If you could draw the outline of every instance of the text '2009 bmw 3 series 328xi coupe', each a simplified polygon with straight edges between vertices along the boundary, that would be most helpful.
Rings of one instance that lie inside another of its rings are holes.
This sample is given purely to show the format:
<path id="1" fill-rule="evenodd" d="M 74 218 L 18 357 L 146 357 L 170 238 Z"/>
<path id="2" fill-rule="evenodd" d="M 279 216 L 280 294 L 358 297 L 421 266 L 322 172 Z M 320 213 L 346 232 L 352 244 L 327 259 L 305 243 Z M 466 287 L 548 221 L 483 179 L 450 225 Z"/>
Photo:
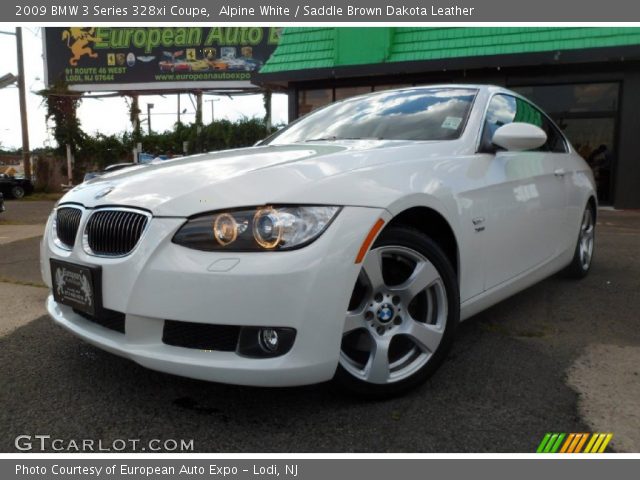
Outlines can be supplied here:
<path id="1" fill-rule="evenodd" d="M 156 370 L 199 379 L 255 386 L 284 386 L 308 384 L 333 379 L 351 391 L 370 396 L 394 395 L 424 381 L 444 359 L 458 322 L 562 269 L 576 278 L 587 274 L 592 260 L 597 203 L 591 170 L 550 119 L 526 99 L 501 87 L 446 85 L 380 92 L 341 101 L 307 115 L 253 147 L 198 155 L 108 174 L 74 188 L 63 197 L 50 216 L 41 249 L 42 276 L 51 289 L 46 308 L 56 322 L 92 344 Z"/>

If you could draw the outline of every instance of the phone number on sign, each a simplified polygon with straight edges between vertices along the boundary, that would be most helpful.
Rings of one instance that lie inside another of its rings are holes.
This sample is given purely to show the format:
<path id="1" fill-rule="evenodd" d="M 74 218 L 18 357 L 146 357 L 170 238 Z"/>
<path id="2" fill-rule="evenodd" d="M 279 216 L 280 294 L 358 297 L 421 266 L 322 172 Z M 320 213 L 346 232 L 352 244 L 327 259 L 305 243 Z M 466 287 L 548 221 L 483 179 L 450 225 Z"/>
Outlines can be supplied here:
<path id="1" fill-rule="evenodd" d="M 175 5 L 135 5 L 124 7 L 102 7 L 98 5 L 91 6 L 81 5 L 16 5 L 16 16 L 52 16 L 71 17 L 75 16 L 86 17 L 99 17 L 128 16 L 137 17 L 172 16 L 176 17 L 207 18 L 211 15 L 205 7 L 183 7 Z"/>

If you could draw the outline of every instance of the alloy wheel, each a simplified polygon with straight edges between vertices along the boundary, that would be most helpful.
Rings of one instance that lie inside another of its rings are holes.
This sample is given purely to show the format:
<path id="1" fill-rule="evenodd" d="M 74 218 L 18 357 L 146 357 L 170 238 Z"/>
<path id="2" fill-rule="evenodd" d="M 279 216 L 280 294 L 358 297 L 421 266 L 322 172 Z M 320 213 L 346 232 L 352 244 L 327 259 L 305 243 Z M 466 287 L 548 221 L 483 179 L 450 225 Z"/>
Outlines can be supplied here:
<path id="1" fill-rule="evenodd" d="M 447 294 L 442 278 L 435 266 L 422 254 L 410 248 L 399 246 L 384 246 L 370 250 L 367 254 L 346 315 L 340 359 L 341 366 L 354 377 L 368 383 L 385 384 L 397 382 L 409 377 L 422 368 L 436 352 L 444 335 L 447 318 Z"/>
<path id="2" fill-rule="evenodd" d="M 595 231 L 592 212 L 590 208 L 586 208 L 583 215 L 581 224 L 579 242 L 579 257 L 581 266 L 585 271 L 589 268 L 593 253 L 594 241 L 594 231 Z"/>

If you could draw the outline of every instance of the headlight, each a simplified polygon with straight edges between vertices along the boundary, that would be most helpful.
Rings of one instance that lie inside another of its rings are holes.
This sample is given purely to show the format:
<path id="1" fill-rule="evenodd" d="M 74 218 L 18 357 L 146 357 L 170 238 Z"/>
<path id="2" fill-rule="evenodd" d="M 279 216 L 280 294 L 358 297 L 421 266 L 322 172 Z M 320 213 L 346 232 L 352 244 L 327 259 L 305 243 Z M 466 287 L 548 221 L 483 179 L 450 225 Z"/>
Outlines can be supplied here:
<path id="1" fill-rule="evenodd" d="M 311 243 L 323 233 L 342 208 L 335 206 L 264 206 L 209 213 L 194 217 L 187 221 L 174 236 L 172 241 L 177 244 L 194 249 L 209 251 L 272 251 L 296 249 Z"/>

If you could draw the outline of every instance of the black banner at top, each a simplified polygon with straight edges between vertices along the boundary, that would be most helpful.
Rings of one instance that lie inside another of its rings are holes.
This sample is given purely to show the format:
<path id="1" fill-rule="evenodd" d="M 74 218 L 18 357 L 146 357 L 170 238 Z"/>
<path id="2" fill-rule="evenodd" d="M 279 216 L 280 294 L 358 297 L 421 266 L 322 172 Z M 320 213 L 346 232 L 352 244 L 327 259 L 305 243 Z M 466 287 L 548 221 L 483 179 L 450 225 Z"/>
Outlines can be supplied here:
<path id="1" fill-rule="evenodd" d="M 577 1 L 537 0 L 437 0 L 426 1 L 412 0 L 305 0 L 301 1 L 285 0 L 238 0 L 231 2 L 213 2 L 209 0 L 110 0 L 106 3 L 92 0 L 16 0 L 12 2 L 0 2 L 0 18 L 3 22 L 62 24 L 78 22 L 88 25 L 128 22 L 155 24 L 162 22 L 181 24 L 195 22 L 217 24 L 232 22 L 252 22 L 265 25 L 287 22 L 335 23 L 340 22 L 400 22 L 405 23 L 428 22 L 494 22 L 640 22 L 640 3 L 627 0 L 581 0 Z"/>

